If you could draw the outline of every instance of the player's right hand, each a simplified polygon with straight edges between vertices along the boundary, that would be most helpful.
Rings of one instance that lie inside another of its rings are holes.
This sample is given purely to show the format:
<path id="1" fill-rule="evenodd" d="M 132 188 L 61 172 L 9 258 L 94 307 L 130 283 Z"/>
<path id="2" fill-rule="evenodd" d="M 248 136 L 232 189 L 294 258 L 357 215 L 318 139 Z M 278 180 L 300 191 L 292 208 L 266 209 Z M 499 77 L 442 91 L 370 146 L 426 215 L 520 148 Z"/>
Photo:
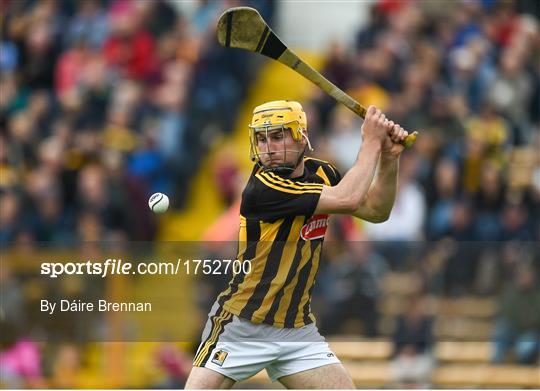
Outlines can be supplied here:
<path id="1" fill-rule="evenodd" d="M 405 149 L 405 145 L 402 143 L 406 138 L 408 136 L 408 132 L 403 129 L 400 125 L 395 123 L 392 121 L 388 121 L 387 125 L 388 135 L 383 143 L 381 152 L 385 155 L 399 156 L 404 149 Z"/>
<path id="2" fill-rule="evenodd" d="M 365 142 L 369 141 L 378 142 L 381 146 L 386 138 L 388 134 L 388 126 L 387 126 L 389 122 L 385 115 L 378 109 L 374 106 L 370 105 L 367 110 L 364 122 L 361 129 L 362 134 Z"/>

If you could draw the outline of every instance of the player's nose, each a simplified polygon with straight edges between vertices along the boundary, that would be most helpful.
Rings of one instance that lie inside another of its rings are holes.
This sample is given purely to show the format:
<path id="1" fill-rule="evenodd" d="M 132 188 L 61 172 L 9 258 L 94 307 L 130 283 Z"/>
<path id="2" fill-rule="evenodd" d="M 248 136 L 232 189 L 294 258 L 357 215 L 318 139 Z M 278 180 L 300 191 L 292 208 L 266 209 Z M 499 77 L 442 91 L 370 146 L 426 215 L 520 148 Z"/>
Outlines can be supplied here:
<path id="1" fill-rule="evenodd" d="M 279 145 L 274 141 L 269 141 L 268 140 L 267 145 L 269 152 L 273 154 L 276 153 L 277 149 L 277 145 Z"/>

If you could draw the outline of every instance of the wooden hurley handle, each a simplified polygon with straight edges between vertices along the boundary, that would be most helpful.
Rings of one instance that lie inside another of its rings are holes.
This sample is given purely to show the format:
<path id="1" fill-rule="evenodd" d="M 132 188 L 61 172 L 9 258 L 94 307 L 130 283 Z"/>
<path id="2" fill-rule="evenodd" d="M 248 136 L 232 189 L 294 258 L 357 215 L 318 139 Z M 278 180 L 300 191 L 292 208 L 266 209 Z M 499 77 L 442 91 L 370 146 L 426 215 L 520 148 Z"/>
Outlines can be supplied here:
<path id="1" fill-rule="evenodd" d="M 235 7 L 224 12 L 218 20 L 217 30 L 218 40 L 222 46 L 227 47 L 239 48 L 258 53 L 278 61 L 287 66 L 317 85 L 337 101 L 343 104 L 359 116 L 364 119 L 366 114 L 366 109 L 355 100 L 303 61 L 284 44 L 270 28 L 255 9 L 248 7 Z M 418 132 L 412 132 L 401 144 L 408 148 L 415 142 Z"/>
<path id="2" fill-rule="evenodd" d="M 365 119 L 367 109 L 350 96 L 327 79 L 317 71 L 303 61 L 294 53 L 290 49 L 286 49 L 276 60 L 294 70 L 298 73 L 318 86 L 331 96 L 337 101 L 343 104 L 352 111 L 358 115 L 363 119 Z M 415 131 L 407 136 L 405 140 L 401 141 L 401 144 L 408 148 L 412 146 L 416 140 L 418 133 Z"/>

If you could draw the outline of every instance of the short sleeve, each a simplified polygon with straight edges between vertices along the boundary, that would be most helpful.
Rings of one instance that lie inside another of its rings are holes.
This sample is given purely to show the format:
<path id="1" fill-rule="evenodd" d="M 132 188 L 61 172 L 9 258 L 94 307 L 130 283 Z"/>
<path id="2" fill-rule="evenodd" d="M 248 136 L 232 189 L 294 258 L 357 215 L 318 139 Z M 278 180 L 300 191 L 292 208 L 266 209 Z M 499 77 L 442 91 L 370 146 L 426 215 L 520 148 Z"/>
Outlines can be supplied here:
<path id="1" fill-rule="evenodd" d="M 254 175 L 252 183 L 246 188 L 241 213 L 247 216 L 251 215 L 262 220 L 273 220 L 289 216 L 311 216 L 314 212 L 322 192 L 323 184 L 319 183 L 300 182 L 282 178 L 275 174 L 262 171 Z"/>
<path id="2" fill-rule="evenodd" d="M 341 180 L 342 177 L 337 168 L 331 164 L 328 164 L 327 166 L 331 172 L 331 178 L 332 176 L 331 182 L 332 186 L 336 186 Z"/>
<path id="3" fill-rule="evenodd" d="M 329 186 L 335 186 L 341 181 L 341 176 L 337 168 L 330 163 L 326 161 L 312 158 L 307 158 L 305 161 L 308 168 L 316 175 L 321 178 L 323 182 Z"/>

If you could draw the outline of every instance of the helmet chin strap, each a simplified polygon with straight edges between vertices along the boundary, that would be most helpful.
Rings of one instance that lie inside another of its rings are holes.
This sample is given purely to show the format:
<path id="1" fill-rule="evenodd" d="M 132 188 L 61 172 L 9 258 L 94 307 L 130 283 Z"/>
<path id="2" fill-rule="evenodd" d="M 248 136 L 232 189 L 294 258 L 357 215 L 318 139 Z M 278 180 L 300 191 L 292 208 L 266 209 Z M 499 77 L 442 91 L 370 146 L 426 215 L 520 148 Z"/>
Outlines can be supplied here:
<path id="1" fill-rule="evenodd" d="M 282 166 L 280 167 L 272 168 L 268 170 L 276 173 L 280 176 L 287 178 L 289 178 L 292 174 L 292 172 L 296 169 L 292 167 Z"/>
<path id="2" fill-rule="evenodd" d="M 314 150 L 311 145 L 310 141 L 306 133 L 305 133 L 303 128 L 300 128 L 299 131 L 304 138 L 306 139 L 309 150 L 310 151 L 312 152 Z M 304 150 L 302 153 L 302 156 L 305 152 L 305 147 Z"/>

